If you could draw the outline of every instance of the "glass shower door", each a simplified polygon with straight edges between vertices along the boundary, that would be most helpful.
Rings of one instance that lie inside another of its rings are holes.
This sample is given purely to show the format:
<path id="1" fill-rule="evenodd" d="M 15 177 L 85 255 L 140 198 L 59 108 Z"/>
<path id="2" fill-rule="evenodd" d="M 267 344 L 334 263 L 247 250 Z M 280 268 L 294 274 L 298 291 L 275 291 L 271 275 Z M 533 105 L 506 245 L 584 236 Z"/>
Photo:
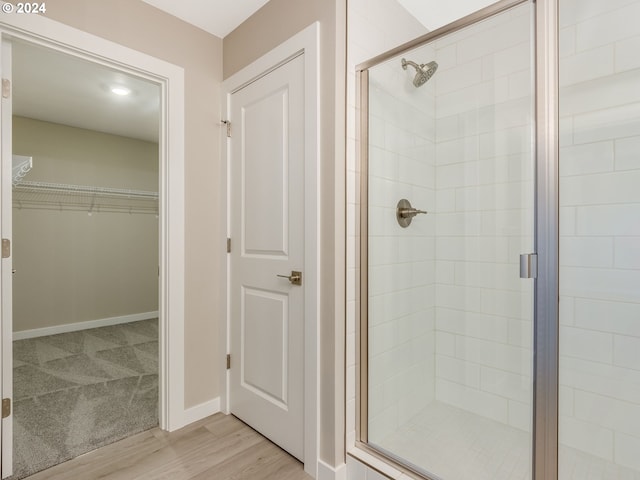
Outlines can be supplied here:
<path id="1" fill-rule="evenodd" d="M 363 267 L 363 325 L 367 338 L 367 390 L 363 400 L 365 442 L 379 452 L 428 477 L 461 480 L 531 479 L 532 357 L 533 280 L 520 278 L 520 254 L 533 252 L 534 214 L 533 7 L 528 1 L 444 35 L 436 35 L 419 46 L 364 69 L 367 143 L 363 245 L 368 257 Z"/>

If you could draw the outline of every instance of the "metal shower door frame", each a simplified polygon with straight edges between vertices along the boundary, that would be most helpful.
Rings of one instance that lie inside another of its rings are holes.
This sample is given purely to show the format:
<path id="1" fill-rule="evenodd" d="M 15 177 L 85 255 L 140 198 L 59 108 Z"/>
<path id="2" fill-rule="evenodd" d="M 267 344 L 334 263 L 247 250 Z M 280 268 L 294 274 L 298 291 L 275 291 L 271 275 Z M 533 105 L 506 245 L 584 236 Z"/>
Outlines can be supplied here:
<path id="1" fill-rule="evenodd" d="M 534 88 L 535 108 L 534 250 L 537 255 L 537 275 L 534 281 L 533 399 L 532 480 L 558 480 L 558 454 L 559 316 L 558 309 L 559 299 L 558 264 L 559 212 L 558 162 L 559 158 L 558 55 L 558 0 L 503 0 L 461 19 L 366 61 L 356 67 L 357 107 L 359 114 L 356 133 L 359 139 L 358 162 L 360 167 L 359 250 L 360 274 L 357 287 L 360 296 L 356 312 L 359 323 L 356 333 L 356 357 L 360 368 L 356 368 L 356 447 L 391 464 L 397 469 L 417 478 L 427 478 L 398 459 L 382 453 L 368 445 L 368 125 L 369 69 L 387 60 L 521 4 L 534 3 L 535 36 L 534 40 L 535 78 Z"/>
<path id="2" fill-rule="evenodd" d="M 559 66 L 558 41 L 559 34 L 558 19 L 558 0 L 535 0 L 535 17 L 536 27 L 535 46 L 536 72 L 534 89 L 536 98 L 535 157 L 536 178 L 535 191 L 535 219 L 534 246 L 538 260 L 537 278 L 534 283 L 534 327 L 533 480 L 558 480 L 559 368 L 559 143 L 558 70 Z"/>

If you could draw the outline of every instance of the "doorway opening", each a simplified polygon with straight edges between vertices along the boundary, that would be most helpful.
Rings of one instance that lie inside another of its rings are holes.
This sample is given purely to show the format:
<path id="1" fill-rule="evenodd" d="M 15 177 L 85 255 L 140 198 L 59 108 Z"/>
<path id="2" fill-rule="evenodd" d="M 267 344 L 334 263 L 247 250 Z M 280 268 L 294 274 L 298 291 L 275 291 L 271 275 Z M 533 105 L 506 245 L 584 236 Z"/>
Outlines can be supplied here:
<path id="1" fill-rule="evenodd" d="M 73 56 L 21 41 L 12 41 L 13 107 L 12 127 L 13 153 L 18 164 L 13 182 L 13 381 L 14 478 L 21 478 L 127 436 L 158 425 L 158 300 L 158 251 L 159 123 L 160 85 Z"/>
<path id="2" fill-rule="evenodd" d="M 156 187 L 157 199 L 158 259 L 155 266 L 158 291 L 157 315 L 158 319 L 158 421 L 161 429 L 171 431 L 181 428 L 186 422 L 184 406 L 184 131 L 184 69 L 159 59 L 39 16 L 6 16 L 1 21 L 2 48 L 1 55 L 2 76 L 5 88 L 0 110 L 2 121 L 2 179 L 0 190 L 2 215 L 0 224 L 3 242 L 9 245 L 13 238 L 12 179 L 12 94 L 10 86 L 12 77 L 11 60 L 12 43 L 18 41 L 36 45 L 108 68 L 117 73 L 156 85 L 159 94 L 158 149 L 159 167 Z M 2 302 L 1 317 L 2 397 L 9 405 L 13 398 L 13 294 L 13 254 L 4 255 L 0 264 Z M 13 474 L 13 416 L 10 412 L 2 421 L 2 478 Z M 65 110 L 73 105 L 65 105 Z"/>

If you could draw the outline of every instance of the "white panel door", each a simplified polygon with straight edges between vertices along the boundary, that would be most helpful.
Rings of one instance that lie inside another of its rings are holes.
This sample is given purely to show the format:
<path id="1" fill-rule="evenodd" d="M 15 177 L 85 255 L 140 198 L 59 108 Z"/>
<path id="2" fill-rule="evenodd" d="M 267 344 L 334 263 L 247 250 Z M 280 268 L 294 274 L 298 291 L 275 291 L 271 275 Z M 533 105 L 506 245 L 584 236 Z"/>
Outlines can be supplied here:
<path id="1" fill-rule="evenodd" d="M 300 55 L 231 95 L 230 121 L 232 125 L 230 179 L 230 226 L 232 243 L 230 277 L 230 330 L 231 342 L 230 411 L 297 458 L 303 461 L 304 441 L 304 297 L 305 281 L 303 268 L 304 250 L 304 55 Z M 293 270 L 302 272 L 302 285 L 297 285 L 279 275 L 290 276 Z"/>
<path id="2" fill-rule="evenodd" d="M 0 273 L 1 307 L 0 311 L 1 341 L 0 353 L 2 369 L 1 393 L 2 397 L 12 400 L 13 383 L 12 338 L 13 333 L 12 318 L 12 255 L 7 258 L 2 258 Z M 11 94 L 6 98 L 1 98 L 0 112 L 1 132 L 1 164 L 0 211 L 1 219 L 0 226 L 2 238 L 12 241 L 12 107 Z M 0 448 L 2 460 L 1 465 L 1 478 L 12 475 L 13 414 L 1 420 Z M 0 63 L 1 67 L 1 75 L 3 79 L 11 80 L 11 44 L 5 40 L 2 42 Z"/>

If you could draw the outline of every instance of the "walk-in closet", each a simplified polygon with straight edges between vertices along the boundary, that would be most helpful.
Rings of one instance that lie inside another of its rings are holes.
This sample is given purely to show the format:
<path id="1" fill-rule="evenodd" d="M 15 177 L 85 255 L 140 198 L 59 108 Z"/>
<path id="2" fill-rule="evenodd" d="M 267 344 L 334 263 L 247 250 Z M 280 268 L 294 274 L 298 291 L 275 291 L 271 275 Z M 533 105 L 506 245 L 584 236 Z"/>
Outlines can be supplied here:
<path id="1" fill-rule="evenodd" d="M 13 274 L 14 480 L 26 476 L 158 424 L 158 281 L 159 87 L 153 83 L 112 70 L 104 66 L 35 45 L 15 41 L 12 47 L 13 89 L 12 149 L 14 156 L 13 181 Z"/>

